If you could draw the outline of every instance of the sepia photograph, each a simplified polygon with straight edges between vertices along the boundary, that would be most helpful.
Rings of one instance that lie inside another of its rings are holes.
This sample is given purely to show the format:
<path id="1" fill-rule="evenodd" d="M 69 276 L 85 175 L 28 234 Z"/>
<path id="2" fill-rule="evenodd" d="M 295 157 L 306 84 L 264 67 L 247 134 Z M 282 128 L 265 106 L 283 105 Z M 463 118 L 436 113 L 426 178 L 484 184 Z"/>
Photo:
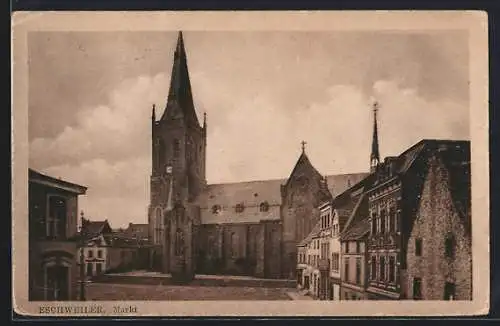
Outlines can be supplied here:
<path id="1" fill-rule="evenodd" d="M 41 316 L 64 315 L 163 316 L 176 315 L 363 315 L 475 314 L 489 310 L 489 235 L 487 55 L 487 15 L 477 12 L 237 13 L 21 13 L 13 21 L 13 273 L 14 309 L 20 314 Z"/>

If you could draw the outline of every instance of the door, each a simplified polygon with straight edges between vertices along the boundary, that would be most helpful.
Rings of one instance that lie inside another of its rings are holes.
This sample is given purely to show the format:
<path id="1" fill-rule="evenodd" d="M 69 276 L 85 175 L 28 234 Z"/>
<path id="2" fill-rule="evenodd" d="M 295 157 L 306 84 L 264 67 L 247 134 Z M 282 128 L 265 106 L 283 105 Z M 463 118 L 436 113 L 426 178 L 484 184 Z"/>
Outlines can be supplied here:
<path id="1" fill-rule="evenodd" d="M 69 300 L 69 275 L 68 268 L 63 266 L 59 266 L 50 266 L 46 268 L 46 278 L 47 282 L 46 287 L 46 299 L 49 301 L 60 301 Z"/>
<path id="2" fill-rule="evenodd" d="M 87 276 L 93 276 L 93 263 L 89 263 L 89 261 L 86 265 L 87 269 Z"/>

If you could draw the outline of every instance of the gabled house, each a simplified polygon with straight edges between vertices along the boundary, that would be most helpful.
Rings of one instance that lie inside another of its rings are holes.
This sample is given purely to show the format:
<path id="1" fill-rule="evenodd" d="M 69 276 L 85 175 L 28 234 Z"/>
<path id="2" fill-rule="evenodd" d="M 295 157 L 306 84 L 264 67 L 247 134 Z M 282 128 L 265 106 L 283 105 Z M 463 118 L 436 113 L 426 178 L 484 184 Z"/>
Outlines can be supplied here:
<path id="1" fill-rule="evenodd" d="M 108 260 L 109 262 L 109 248 L 111 244 L 108 237 L 112 234 L 112 230 L 107 220 L 101 221 L 92 221 L 84 219 L 81 235 L 83 236 L 83 247 L 79 249 L 84 251 L 83 252 L 86 276 L 90 277 L 101 274 L 109 269 Z"/>

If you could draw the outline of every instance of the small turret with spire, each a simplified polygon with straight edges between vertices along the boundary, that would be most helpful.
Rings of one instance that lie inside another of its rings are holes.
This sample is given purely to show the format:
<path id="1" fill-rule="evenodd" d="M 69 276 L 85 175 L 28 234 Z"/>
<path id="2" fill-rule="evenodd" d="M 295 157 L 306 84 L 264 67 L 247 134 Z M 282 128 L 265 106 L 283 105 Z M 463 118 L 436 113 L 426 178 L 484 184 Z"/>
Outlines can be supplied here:
<path id="1" fill-rule="evenodd" d="M 374 119 L 373 130 L 372 145 L 370 159 L 370 172 L 375 172 L 380 162 L 379 144 L 378 137 L 377 113 L 379 106 L 379 105 L 377 101 L 376 100 L 373 104 L 373 109 Z"/>

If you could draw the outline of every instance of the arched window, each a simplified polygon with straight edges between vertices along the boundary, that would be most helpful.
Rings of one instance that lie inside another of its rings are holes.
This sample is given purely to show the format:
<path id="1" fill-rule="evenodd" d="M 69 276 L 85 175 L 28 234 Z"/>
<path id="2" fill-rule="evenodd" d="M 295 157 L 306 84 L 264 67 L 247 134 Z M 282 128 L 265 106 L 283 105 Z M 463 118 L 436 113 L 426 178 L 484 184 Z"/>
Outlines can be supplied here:
<path id="1" fill-rule="evenodd" d="M 173 154 L 174 158 L 178 158 L 180 155 L 180 143 L 178 139 L 174 139 L 173 142 Z"/>
<path id="2" fill-rule="evenodd" d="M 235 207 L 235 212 L 240 213 L 244 211 L 244 204 L 242 203 L 238 203 Z"/>
<path id="3" fill-rule="evenodd" d="M 178 256 L 183 255 L 184 249 L 184 238 L 182 229 L 178 228 L 177 229 L 175 235 L 175 245 L 174 243 L 175 254 Z"/>
<path id="4" fill-rule="evenodd" d="M 269 204 L 266 200 L 264 203 L 263 201 L 260 205 L 260 212 L 267 212 L 269 209 Z"/>
<path id="5" fill-rule="evenodd" d="M 221 208 L 221 206 L 219 205 L 213 205 L 212 208 L 212 213 L 214 214 L 218 214 L 220 212 Z"/>
<path id="6" fill-rule="evenodd" d="M 162 169 L 165 163 L 166 159 L 166 147 L 164 141 L 160 138 L 158 138 L 157 141 L 157 149 L 158 153 L 157 160 L 157 169 Z"/>

